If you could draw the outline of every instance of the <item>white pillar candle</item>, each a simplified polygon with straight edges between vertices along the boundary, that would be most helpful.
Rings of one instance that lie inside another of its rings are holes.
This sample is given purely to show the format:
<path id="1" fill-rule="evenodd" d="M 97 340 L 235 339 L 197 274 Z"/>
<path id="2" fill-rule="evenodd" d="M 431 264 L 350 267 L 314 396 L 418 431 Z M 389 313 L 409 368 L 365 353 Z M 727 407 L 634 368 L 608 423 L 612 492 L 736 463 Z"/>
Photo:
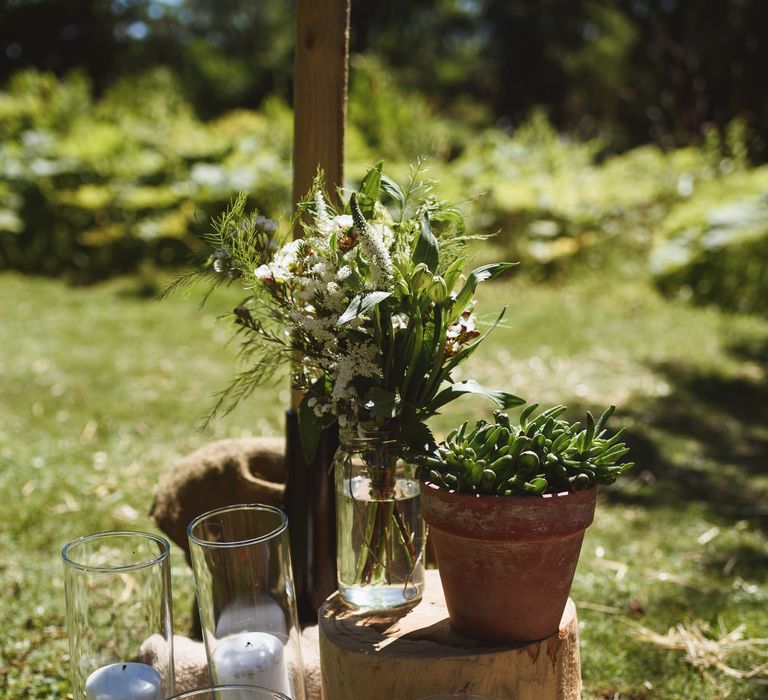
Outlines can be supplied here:
<path id="1" fill-rule="evenodd" d="M 147 664 L 129 662 L 109 665 L 98 669 L 89 675 L 86 681 L 86 700 L 163 700 L 162 680 L 158 672 Z"/>
<path id="2" fill-rule="evenodd" d="M 274 599 L 266 595 L 261 595 L 256 600 L 238 601 L 230 605 L 221 612 L 216 624 L 216 638 L 221 639 L 235 634 L 252 631 L 258 631 L 269 632 L 278 636 L 287 637 L 287 628 L 284 610 Z"/>
<path id="3" fill-rule="evenodd" d="M 212 655 L 212 670 L 217 684 L 243 684 L 260 686 L 290 695 L 291 690 L 287 666 L 285 661 L 283 644 L 279 638 L 271 634 L 263 632 L 248 632 L 230 636 L 219 641 Z"/>

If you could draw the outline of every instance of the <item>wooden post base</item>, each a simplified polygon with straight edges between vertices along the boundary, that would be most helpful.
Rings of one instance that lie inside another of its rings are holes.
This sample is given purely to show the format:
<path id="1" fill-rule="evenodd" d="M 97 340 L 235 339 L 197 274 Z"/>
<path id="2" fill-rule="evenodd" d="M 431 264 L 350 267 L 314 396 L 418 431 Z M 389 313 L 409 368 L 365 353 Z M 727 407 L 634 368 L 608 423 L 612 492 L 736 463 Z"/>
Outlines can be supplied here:
<path id="1" fill-rule="evenodd" d="M 462 636 L 451 629 L 437 571 L 427 571 L 425 597 L 419 605 L 408 611 L 359 615 L 344 605 L 337 592 L 325 602 L 319 611 L 319 631 L 323 694 L 324 700 L 415 700 L 439 693 L 454 692 L 480 693 L 495 697 L 519 700 L 579 700 L 581 692 L 580 660 L 576 611 L 573 601 L 569 599 L 557 634 L 538 642 L 508 646 L 489 646 Z"/>

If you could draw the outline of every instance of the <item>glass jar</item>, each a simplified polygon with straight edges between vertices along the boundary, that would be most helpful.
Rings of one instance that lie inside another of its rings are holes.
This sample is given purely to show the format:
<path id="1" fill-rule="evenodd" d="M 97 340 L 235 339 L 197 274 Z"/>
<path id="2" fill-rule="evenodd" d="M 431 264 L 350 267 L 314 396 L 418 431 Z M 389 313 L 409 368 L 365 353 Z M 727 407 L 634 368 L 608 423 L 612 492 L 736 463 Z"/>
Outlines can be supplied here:
<path id="1" fill-rule="evenodd" d="M 364 610 L 379 610 L 415 605 L 423 596 L 425 528 L 421 514 L 420 485 L 415 473 L 415 466 L 402 459 L 402 446 L 391 433 L 342 431 L 334 462 L 337 511 L 337 555 L 338 589 L 343 600 L 353 607 Z"/>

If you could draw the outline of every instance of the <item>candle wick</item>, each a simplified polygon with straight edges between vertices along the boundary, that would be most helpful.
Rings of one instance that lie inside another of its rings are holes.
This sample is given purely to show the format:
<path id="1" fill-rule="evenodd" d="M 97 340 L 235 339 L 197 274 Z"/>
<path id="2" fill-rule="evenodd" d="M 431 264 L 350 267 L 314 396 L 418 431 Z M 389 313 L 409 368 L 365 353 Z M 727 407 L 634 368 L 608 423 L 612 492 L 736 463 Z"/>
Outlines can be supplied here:
<path id="1" fill-rule="evenodd" d="M 123 664 L 122 666 L 122 670 L 125 671 L 127 668 L 127 664 Z"/>
<path id="2" fill-rule="evenodd" d="M 250 641 L 249 640 L 246 644 L 246 648 L 247 647 L 253 646 L 252 642 Z"/>

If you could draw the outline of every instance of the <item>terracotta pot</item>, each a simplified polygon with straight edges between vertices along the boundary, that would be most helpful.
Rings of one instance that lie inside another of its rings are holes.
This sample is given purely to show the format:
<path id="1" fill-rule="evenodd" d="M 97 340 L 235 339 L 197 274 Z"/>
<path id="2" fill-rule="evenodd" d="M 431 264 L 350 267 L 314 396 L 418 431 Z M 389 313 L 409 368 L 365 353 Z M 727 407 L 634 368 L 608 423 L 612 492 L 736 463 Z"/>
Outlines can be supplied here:
<path id="1" fill-rule="evenodd" d="M 429 525 L 452 626 L 464 635 L 488 641 L 517 642 L 540 640 L 556 633 L 568 598 L 585 531 L 593 519 L 598 489 L 540 497 L 515 497 L 475 496 L 448 492 L 430 483 L 424 483 L 421 491 L 423 517 Z"/>

